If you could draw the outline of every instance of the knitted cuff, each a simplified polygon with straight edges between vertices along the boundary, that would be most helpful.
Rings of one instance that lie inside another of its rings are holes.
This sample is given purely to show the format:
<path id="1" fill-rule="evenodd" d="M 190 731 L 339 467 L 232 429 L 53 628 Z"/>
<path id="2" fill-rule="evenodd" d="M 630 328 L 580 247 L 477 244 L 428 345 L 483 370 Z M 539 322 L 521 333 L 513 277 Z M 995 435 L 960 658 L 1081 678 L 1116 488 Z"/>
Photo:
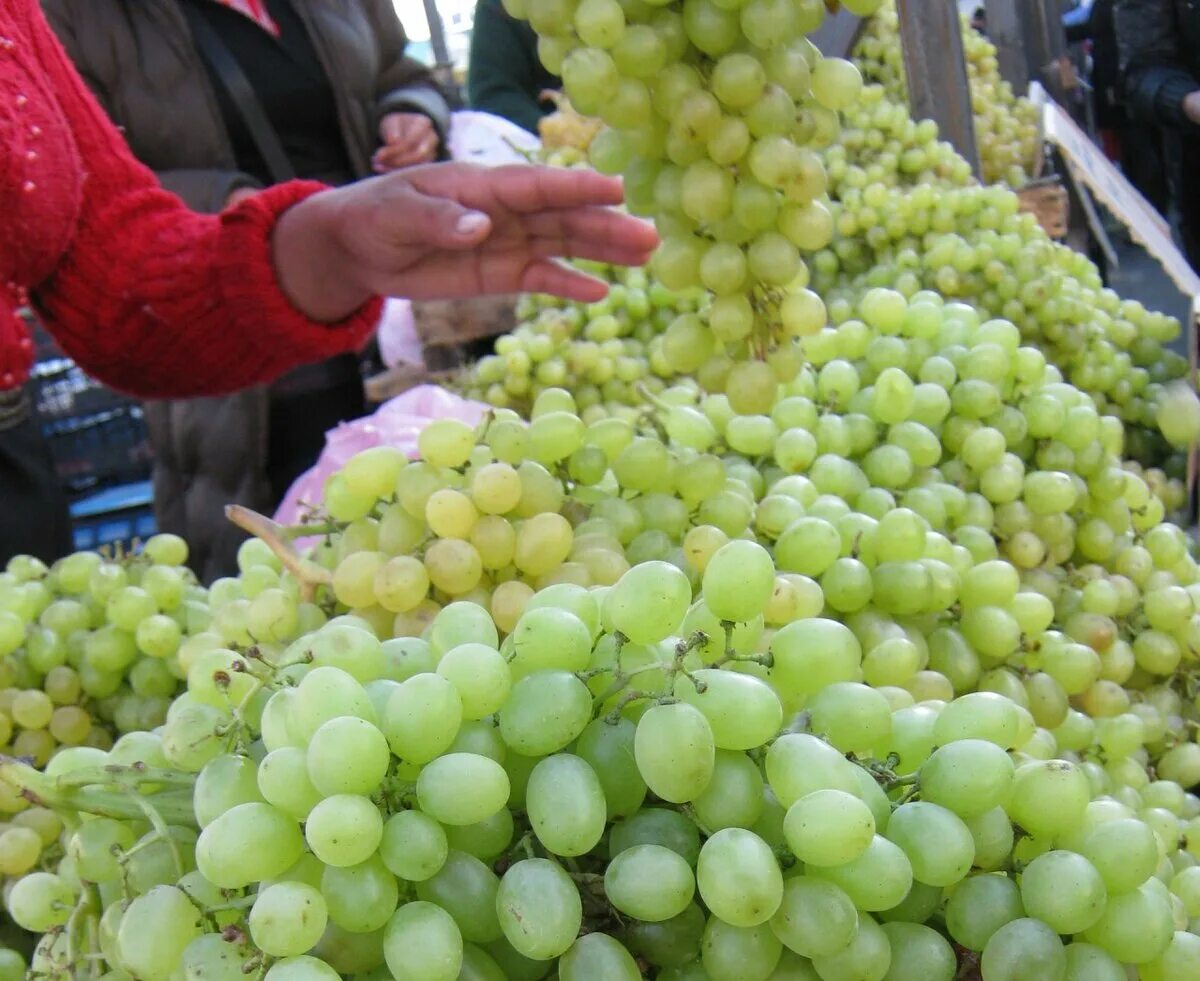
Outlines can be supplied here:
<path id="1" fill-rule="evenodd" d="M 315 181 L 294 181 L 268 188 L 223 213 L 218 264 L 219 289 L 236 319 L 235 326 L 245 331 L 248 338 L 260 337 L 266 346 L 283 345 L 293 354 L 284 359 L 290 362 L 314 362 L 358 347 L 379 323 L 383 300 L 375 297 L 350 316 L 336 323 L 314 322 L 297 309 L 279 287 L 272 251 L 272 235 L 277 219 L 288 208 L 327 187 Z"/>
<path id="2" fill-rule="evenodd" d="M 1184 72 L 1172 72 L 1162 74 L 1155 96 L 1155 114 L 1161 119 L 1176 127 L 1187 128 L 1193 124 L 1184 111 L 1183 102 L 1188 95 L 1200 88 L 1200 84 Z"/>

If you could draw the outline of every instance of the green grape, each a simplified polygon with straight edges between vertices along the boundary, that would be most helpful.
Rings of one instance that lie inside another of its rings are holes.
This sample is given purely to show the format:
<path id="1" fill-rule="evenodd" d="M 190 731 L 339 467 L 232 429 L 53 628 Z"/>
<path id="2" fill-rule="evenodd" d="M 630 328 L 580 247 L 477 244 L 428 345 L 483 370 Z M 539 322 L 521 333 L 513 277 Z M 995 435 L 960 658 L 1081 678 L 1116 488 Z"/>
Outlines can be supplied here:
<path id="1" fill-rule="evenodd" d="M 401 811 L 388 818 L 385 823 L 379 848 L 380 856 L 390 871 L 401 878 L 411 881 L 423 881 L 436 874 L 445 862 L 448 849 L 446 834 L 440 824 L 432 818 L 418 811 Z"/>
<path id="2" fill-rule="evenodd" d="M 870 808 L 857 797 L 838 790 L 816 790 L 800 798 L 789 807 L 784 824 L 784 832 L 790 849 L 797 858 L 808 865 L 825 866 L 842 865 L 862 855 L 870 845 L 875 833 L 875 820 Z"/>
<path id="3" fill-rule="evenodd" d="M 257 783 L 257 769 L 252 761 L 246 757 L 229 754 L 225 754 L 208 761 L 197 777 L 193 797 L 193 804 L 198 822 L 202 828 L 210 824 L 224 813 L 237 805 L 262 800 Z"/>
<path id="4" fill-rule="evenodd" d="M 340 975 L 331 967 L 320 959 L 305 955 L 287 958 L 275 962 L 264 976 L 264 981 L 338 981 Z"/>
<path id="5" fill-rule="evenodd" d="M 674 633 L 681 623 L 691 601 L 691 588 L 686 577 L 678 568 L 665 562 L 650 562 L 636 567 L 625 573 L 605 596 L 604 615 L 606 622 L 633 642 L 643 644 L 654 643 Z"/>
<path id="6" fill-rule="evenodd" d="M 660 845 L 645 844 L 632 846 L 615 855 L 605 871 L 605 893 L 611 903 L 623 913 L 643 922 L 662 922 L 679 915 L 690 905 L 695 891 L 695 879 L 689 865 L 678 853 Z"/>
<path id="7" fill-rule="evenodd" d="M 956 976 L 958 964 L 954 951 L 942 935 L 927 926 L 914 923 L 894 922 L 882 924 L 882 929 L 887 938 L 891 953 L 890 965 L 886 977 L 898 981 L 920 981 L 925 978 L 934 981 L 950 981 Z"/>
<path id="8" fill-rule="evenodd" d="M 712 728 L 702 712 L 685 701 L 671 704 L 659 704 L 648 709 L 638 722 L 634 742 L 634 751 L 638 769 L 648 788 L 663 800 L 680 803 L 693 799 L 703 793 L 712 777 L 715 761 L 715 748 Z"/>
<path id="9" fill-rule="evenodd" d="M 753 832 L 737 828 L 728 828 L 717 832 L 706 841 L 701 849 L 696 872 L 697 886 L 707 907 L 724 921 L 734 926 L 750 927 L 765 923 L 775 914 L 782 900 L 783 882 L 779 867 L 769 846 Z"/>
<path id="10" fill-rule="evenodd" d="M 540 757 L 563 749 L 579 736 L 592 719 L 592 696 L 586 685 L 571 673 L 558 671 L 542 671 L 527 676 L 514 683 L 507 702 L 498 713 L 500 733 L 506 745 L 519 754 L 532 757 Z"/>
<path id="11" fill-rule="evenodd" d="M 753 827 L 762 815 L 765 806 L 764 781 L 758 766 L 744 753 L 718 750 L 715 756 L 713 776 L 704 792 L 691 803 L 698 819 L 711 832 L 728 827 Z"/>
<path id="12" fill-rule="evenodd" d="M 766 924 L 750 927 L 738 927 L 712 915 L 705 927 L 700 946 L 703 975 L 715 979 L 729 979 L 737 977 L 766 978 L 771 975 L 782 956 L 782 945 Z"/>
<path id="13" fill-rule="evenodd" d="M 1102 915 L 1084 934 L 1084 939 L 1100 947 L 1119 960 L 1126 963 L 1141 964 L 1151 961 L 1160 956 L 1170 944 L 1174 928 L 1170 902 L 1160 883 L 1150 880 L 1134 890 L 1109 897 Z"/>
<path id="14" fill-rule="evenodd" d="M 699 832 L 693 821 L 676 811 L 659 808 L 644 808 L 627 819 L 613 825 L 609 841 L 609 854 L 614 857 L 626 849 L 641 844 L 652 844 L 661 845 L 678 853 L 691 865 L 695 866 L 700 850 Z"/>
<path id="15" fill-rule="evenodd" d="M 399 888 L 395 877 L 378 854 L 360 864 L 343 868 L 326 866 L 321 877 L 320 892 L 329 920 L 345 930 L 355 933 L 370 933 L 384 927 L 396 907 L 399 895 Z"/>
<path id="16" fill-rule="evenodd" d="M 278 876 L 296 862 L 302 852 L 304 839 L 296 822 L 281 811 L 266 803 L 251 802 L 240 804 L 224 812 L 204 828 L 196 844 L 196 865 L 209 881 L 224 889 L 239 889 L 249 884 Z"/>
<path id="17" fill-rule="evenodd" d="M 476 943 L 488 943 L 499 939 L 502 933 L 498 917 L 497 896 L 499 880 L 489 867 L 473 856 L 451 849 L 442 867 L 437 873 L 417 886 L 417 896 L 424 901 L 433 902 L 450 913 L 466 940 Z"/>
<path id="18" fill-rule="evenodd" d="M 1008 755 L 994 743 L 979 739 L 963 739 L 938 748 L 922 765 L 919 772 L 922 799 L 946 808 L 965 818 L 977 816 L 1007 801 L 1013 779 L 1014 767 Z"/>
<path id="19" fill-rule="evenodd" d="M 785 880 L 781 905 L 770 921 L 772 931 L 787 948 L 802 956 L 811 958 L 830 956 L 846 948 L 854 938 L 858 929 L 859 915 L 851 899 L 836 885 L 822 880 L 805 876 L 796 876 Z"/>
<path id="20" fill-rule="evenodd" d="M 405 680 L 389 695 L 381 729 L 393 754 L 411 763 L 427 763 L 446 751 L 458 733 L 462 718 L 462 701 L 455 686 L 442 675 L 434 673 L 419 673 Z"/>
<path id="21" fill-rule="evenodd" d="M 324 798 L 309 813 L 304 828 L 304 837 L 313 853 L 326 865 L 345 867 L 360 864 L 374 853 L 382 838 L 383 819 L 374 803 L 367 798 L 354 795 L 340 794 Z"/>
<path id="22" fill-rule="evenodd" d="M 448 913 L 432 903 L 417 901 L 402 905 L 389 920 L 385 931 L 384 950 L 388 968 L 395 978 L 423 978 L 432 981 L 452 981 L 459 976 L 463 960 L 463 938 L 458 928 Z"/>
<path id="23" fill-rule="evenodd" d="M 363 719 L 349 716 L 332 719 L 321 725 L 313 735 L 308 746 L 306 758 L 308 774 L 314 788 L 323 796 L 338 794 L 370 794 L 377 788 L 387 772 L 391 759 L 388 742 L 378 728 Z"/>
<path id="24" fill-rule="evenodd" d="M 1050 926 L 1057 933 L 1064 935 L 1082 933 L 1102 915 L 1107 897 L 1104 884 L 1099 872 L 1082 856 L 1066 850 L 1054 850 L 1038 856 L 1024 869 L 1021 879 L 1021 894 L 1025 912 Z"/>
<path id="25" fill-rule="evenodd" d="M 740 622 L 751 620 L 762 612 L 774 588 L 775 570 L 767 551 L 753 542 L 733 541 L 722 547 L 711 557 L 704 571 L 704 595 L 709 607 L 719 619 Z"/>
<path id="26" fill-rule="evenodd" d="M 765 771 L 768 782 L 782 805 L 789 807 L 804 796 L 817 790 L 836 789 L 851 795 L 857 795 L 859 784 L 852 765 L 829 744 L 809 734 L 787 733 L 773 743 L 767 753 Z"/>
<path id="27" fill-rule="evenodd" d="M 496 899 L 496 908 L 505 937 L 518 953 L 535 960 L 544 960 L 562 955 L 575 941 L 582 919 L 582 908 L 579 894 L 567 873 L 553 861 L 534 858 L 517 862 L 507 870 L 501 880 Z"/>
<path id="28" fill-rule="evenodd" d="M 638 813 L 645 798 L 647 787 L 638 770 L 634 754 L 635 724 L 624 718 L 612 722 L 602 719 L 592 720 L 579 736 L 575 749 L 576 754 L 590 765 L 598 778 L 605 798 L 608 821 Z"/>
<path id="29" fill-rule="evenodd" d="M 121 962 L 138 977 L 154 981 L 167 981 L 174 973 L 180 958 L 189 944 L 201 934 L 200 914 L 186 894 L 176 887 L 163 884 L 132 900 L 122 919 L 117 939 Z"/>
<path id="30" fill-rule="evenodd" d="M 508 776 L 501 765 L 487 757 L 469 753 L 453 753 L 440 757 L 425 766 L 419 774 L 416 785 L 417 797 L 423 811 L 443 824 L 462 825 L 474 824 L 491 816 L 507 803 L 510 791 Z"/>
<path id="31" fill-rule="evenodd" d="M 250 932 L 256 946 L 265 953 L 278 957 L 296 956 L 307 951 L 319 940 L 325 929 L 327 919 L 326 902 L 321 892 L 305 884 L 296 882 L 279 882 L 259 892 L 248 918 Z"/>
<path id="32" fill-rule="evenodd" d="M 7 902 L 8 910 L 14 921 L 23 929 L 33 932 L 43 932 L 66 923 L 75 904 L 76 897 L 65 881 L 57 875 L 45 872 L 32 872 L 16 881 L 8 895 Z"/>
<path id="33" fill-rule="evenodd" d="M 1049 927 L 1035 919 L 1018 918 L 1002 926 L 994 932 L 984 948 L 982 962 L 989 978 L 1017 980 L 1038 977 L 1064 977 L 1066 970 L 1066 955 L 1061 941 Z"/>
<path id="34" fill-rule="evenodd" d="M 1004 807 L 1014 821 L 1035 836 L 1050 836 L 1070 831 L 1080 822 L 1090 796 L 1087 779 L 1077 767 L 1065 760 L 1026 763 L 1016 771 L 1011 799 Z"/>
<path id="35" fill-rule="evenodd" d="M 972 950 L 982 951 L 990 938 L 1000 927 L 1023 916 L 1025 912 L 1017 885 L 1006 876 L 978 875 L 964 880 L 955 889 L 946 904 L 946 926 L 952 938 L 961 945 Z"/>
<path id="36" fill-rule="evenodd" d="M 892 951 L 888 935 L 870 916 L 862 915 L 859 919 L 857 932 L 847 947 L 833 955 L 814 957 L 813 966 L 824 981 L 850 981 L 854 979 L 882 979 L 887 976 L 892 959 Z"/>
<path id="37" fill-rule="evenodd" d="M 843 865 L 828 867 L 814 867 L 808 872 L 838 886 L 849 895 L 859 909 L 875 912 L 891 909 L 903 900 L 913 885 L 913 868 L 905 852 L 886 838 L 876 835 L 867 849 L 861 856 Z"/>
<path id="38" fill-rule="evenodd" d="M 531 772 L 526 789 L 526 809 L 534 832 L 545 847 L 555 855 L 578 856 L 590 851 L 599 841 L 605 826 L 607 809 L 601 784 L 593 769 L 581 758 L 567 754 L 558 754 L 541 760 Z"/>
<path id="39" fill-rule="evenodd" d="M 675 695 L 701 711 L 710 725 L 714 745 L 719 749 L 746 750 L 765 744 L 777 733 L 782 724 L 783 710 L 778 698 L 766 683 L 751 676 L 715 669 L 700 669 L 680 678 L 675 685 Z"/>
<path id="40" fill-rule="evenodd" d="M 634 959 L 626 948 L 614 938 L 602 933 L 591 933 L 577 940 L 559 960 L 558 971 L 562 981 L 584 981 L 588 979 L 602 978 L 614 981 L 636 981 L 643 976 Z"/>

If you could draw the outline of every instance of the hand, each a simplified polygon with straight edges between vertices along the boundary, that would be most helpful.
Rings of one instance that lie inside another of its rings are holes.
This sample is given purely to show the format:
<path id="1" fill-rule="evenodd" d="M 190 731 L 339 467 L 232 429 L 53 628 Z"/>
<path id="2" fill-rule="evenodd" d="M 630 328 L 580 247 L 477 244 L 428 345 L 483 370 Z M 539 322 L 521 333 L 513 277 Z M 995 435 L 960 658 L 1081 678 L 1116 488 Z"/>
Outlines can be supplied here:
<path id="1" fill-rule="evenodd" d="M 1200 125 L 1200 89 L 1190 93 L 1184 98 L 1183 107 L 1184 113 L 1191 122 L 1196 125 Z"/>
<path id="2" fill-rule="evenodd" d="M 439 137 L 429 117 L 416 113 L 390 113 L 381 120 L 379 130 L 383 145 L 374 155 L 372 163 L 375 172 L 382 173 L 417 164 L 433 162 L 437 156 Z"/>
<path id="3" fill-rule="evenodd" d="M 239 186 L 232 190 L 228 195 L 223 206 L 227 209 L 234 207 L 243 201 L 255 196 L 259 189 L 248 186 Z"/>
<path id="4" fill-rule="evenodd" d="M 608 290 L 603 282 L 552 261 L 557 257 L 579 257 L 613 264 L 640 265 L 647 261 L 659 238 L 649 224 L 609 209 L 624 198 L 620 181 L 590 172 L 520 165 L 492 168 L 463 163 L 445 163 L 412 168 L 312 196 L 285 212 L 277 223 L 274 236 L 275 261 L 281 287 L 297 307 L 315 320 L 336 321 L 350 314 L 373 295 L 389 295 L 418 300 L 520 292 L 549 293 L 584 302 L 600 300 Z"/>

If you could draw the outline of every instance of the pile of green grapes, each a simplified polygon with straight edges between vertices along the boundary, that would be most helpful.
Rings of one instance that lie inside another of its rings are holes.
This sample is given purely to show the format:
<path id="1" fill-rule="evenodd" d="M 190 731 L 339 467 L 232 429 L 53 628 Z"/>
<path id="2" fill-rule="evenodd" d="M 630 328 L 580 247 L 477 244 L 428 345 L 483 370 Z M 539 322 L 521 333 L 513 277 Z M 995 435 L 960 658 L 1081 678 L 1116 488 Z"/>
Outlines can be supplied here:
<path id="1" fill-rule="evenodd" d="M 42 772 L 12 761 L 0 765 L 17 811 L 0 837 L 9 915 L 40 938 L 31 977 L 162 979 L 611 979 L 947 981 L 980 969 L 985 980 L 1193 979 L 1200 964 L 1200 766 L 1195 666 L 1200 655 L 1200 568 L 1147 482 L 1122 462 L 1122 428 L 1007 323 L 936 295 L 875 288 L 838 324 L 806 339 L 808 361 L 791 381 L 732 399 L 685 383 L 661 389 L 639 417 L 584 420 L 565 389 L 543 391 L 526 419 L 499 409 L 476 429 L 445 419 L 424 430 L 417 461 L 382 447 L 359 455 L 329 481 L 322 511 L 297 529 L 261 522 L 263 538 L 245 546 L 241 574 L 209 589 L 211 623 L 180 645 L 188 684 L 155 732 L 126 734 L 111 748 L 65 747 Z"/>
<path id="2" fill-rule="evenodd" d="M 105 558 L 95 553 L 78 553 L 49 568 L 35 559 L 16 557 L 0 577 L 0 748 L 43 767 L 60 747 L 87 745 L 107 750 L 116 734 L 161 725 L 171 699 L 182 686 L 175 659 L 182 638 L 209 622 L 206 593 L 186 567 L 187 545 L 176 536 L 162 535 L 149 539 L 140 555 Z"/>
<path id="3" fill-rule="evenodd" d="M 1005 184 L 1017 189 L 1028 182 L 1032 175 L 1039 150 L 1038 108 L 1025 97 L 1015 95 L 1010 84 L 1000 78 L 995 46 L 986 38 L 973 30 L 963 17 L 962 33 L 977 143 L 985 182 Z M 868 80 L 881 83 L 895 103 L 907 104 L 907 85 L 894 3 L 887 3 L 870 19 L 853 55 L 854 61 Z"/>

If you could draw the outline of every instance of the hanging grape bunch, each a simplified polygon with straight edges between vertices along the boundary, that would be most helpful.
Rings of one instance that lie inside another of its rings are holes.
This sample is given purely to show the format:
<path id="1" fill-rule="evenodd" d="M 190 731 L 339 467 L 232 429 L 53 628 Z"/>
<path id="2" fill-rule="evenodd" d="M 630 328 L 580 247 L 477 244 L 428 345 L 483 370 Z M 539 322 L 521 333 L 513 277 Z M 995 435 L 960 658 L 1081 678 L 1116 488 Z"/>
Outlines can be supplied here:
<path id="1" fill-rule="evenodd" d="M 693 334 L 702 347 L 708 330 L 737 364 L 726 370 L 725 389 L 738 411 L 752 411 L 778 379 L 791 380 L 801 363 L 793 340 L 825 326 L 824 306 L 805 288 L 809 277 L 801 255 L 827 245 L 834 226 L 825 203 L 826 173 L 818 152 L 837 140 L 840 111 L 853 105 L 862 87 L 859 72 L 850 62 L 822 56 L 807 38 L 827 15 L 823 0 L 701 0 L 652 4 L 631 0 L 506 0 L 507 11 L 529 22 L 538 34 L 539 56 L 548 69 L 560 75 L 572 106 L 606 123 L 589 148 L 590 163 L 603 172 L 624 175 L 629 209 L 653 218 L 664 240 L 655 262 L 655 274 L 669 290 L 702 285 L 716 295 L 705 319 L 687 315 L 676 332 Z M 866 13 L 878 4 L 856 3 Z"/>

